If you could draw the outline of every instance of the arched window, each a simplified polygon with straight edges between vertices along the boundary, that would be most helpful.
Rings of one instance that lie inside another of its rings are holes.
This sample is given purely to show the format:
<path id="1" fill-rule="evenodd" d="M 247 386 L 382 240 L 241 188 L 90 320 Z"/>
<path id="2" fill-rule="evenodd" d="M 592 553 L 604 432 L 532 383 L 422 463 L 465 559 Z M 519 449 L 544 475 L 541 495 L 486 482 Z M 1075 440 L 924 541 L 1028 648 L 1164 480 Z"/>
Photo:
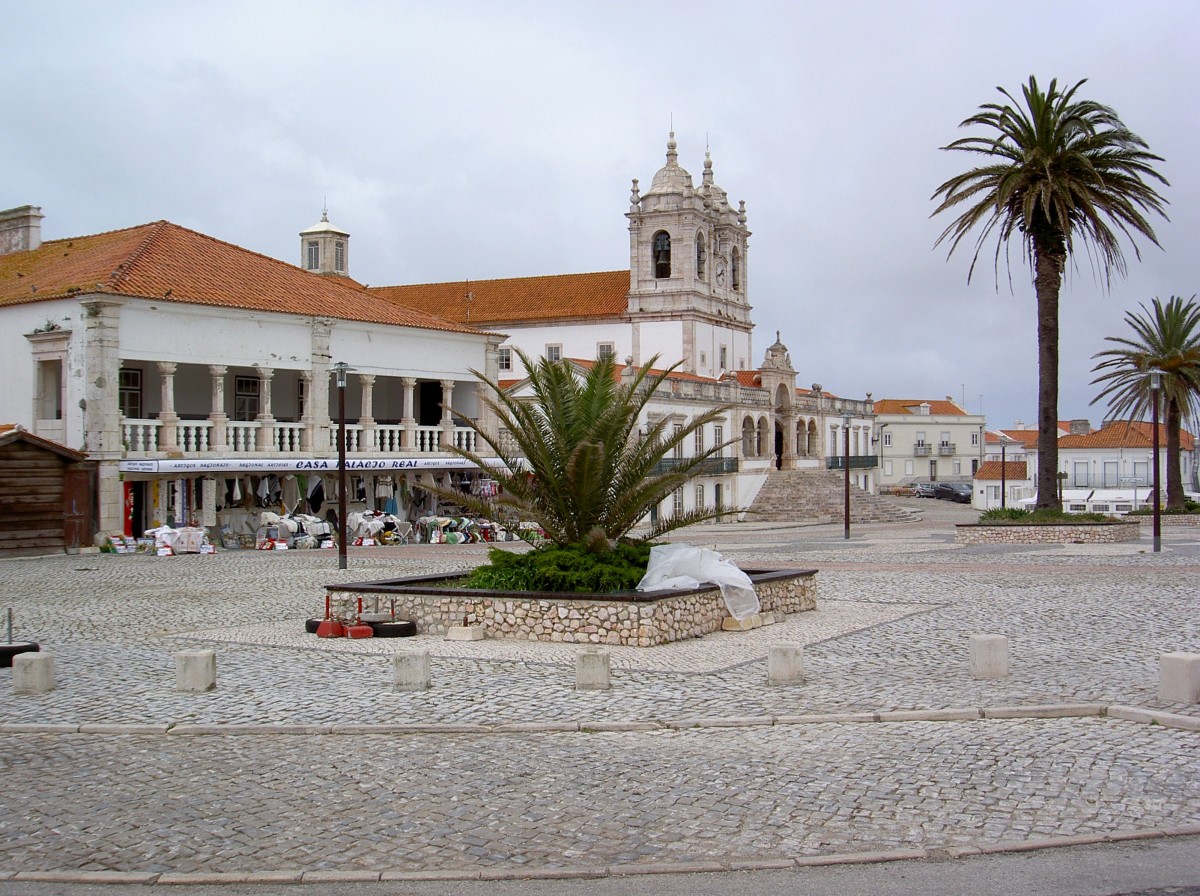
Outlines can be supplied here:
<path id="1" fill-rule="evenodd" d="M 704 233 L 698 233 L 696 239 L 696 272 L 697 279 L 704 279 L 706 275 L 706 264 L 707 256 Z"/>
<path id="2" fill-rule="evenodd" d="M 740 290 L 741 286 L 741 258 L 739 250 L 734 248 L 731 254 L 731 285 L 734 290 Z"/>
<path id="3" fill-rule="evenodd" d="M 671 242 L 669 234 L 664 231 L 659 231 L 654 235 L 653 244 L 654 277 L 659 279 L 670 278 L 671 274 Z"/>

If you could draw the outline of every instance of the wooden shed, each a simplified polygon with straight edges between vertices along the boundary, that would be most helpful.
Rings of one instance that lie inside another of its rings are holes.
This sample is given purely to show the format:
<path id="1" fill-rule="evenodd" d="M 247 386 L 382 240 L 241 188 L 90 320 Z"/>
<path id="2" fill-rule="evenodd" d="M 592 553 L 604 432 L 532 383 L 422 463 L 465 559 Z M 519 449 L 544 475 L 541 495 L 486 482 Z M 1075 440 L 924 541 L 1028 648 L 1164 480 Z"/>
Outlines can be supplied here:
<path id="1" fill-rule="evenodd" d="M 0 434 L 0 555 L 59 553 L 92 544 L 96 518 L 97 463 L 87 460 L 85 455 L 20 429 L 11 429 Z"/>

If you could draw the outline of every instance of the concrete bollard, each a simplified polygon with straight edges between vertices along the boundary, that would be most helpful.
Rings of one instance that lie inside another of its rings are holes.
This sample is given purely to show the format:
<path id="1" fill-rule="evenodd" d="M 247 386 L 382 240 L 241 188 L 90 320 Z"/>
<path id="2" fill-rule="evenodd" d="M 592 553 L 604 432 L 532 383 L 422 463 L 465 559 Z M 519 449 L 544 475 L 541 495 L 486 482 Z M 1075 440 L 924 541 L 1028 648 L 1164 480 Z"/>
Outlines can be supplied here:
<path id="1" fill-rule="evenodd" d="M 1159 699 L 1164 702 L 1174 702 L 1188 704 L 1200 704 L 1200 653 L 1175 652 L 1159 654 Z"/>
<path id="2" fill-rule="evenodd" d="M 973 678 L 982 680 L 1003 678 L 1009 675 L 1008 640 L 1006 636 L 989 634 L 969 635 L 970 672 Z"/>
<path id="3" fill-rule="evenodd" d="M 34 695 L 46 693 L 54 690 L 54 658 L 52 654 L 41 652 L 35 653 L 31 652 L 14 655 L 12 664 L 13 674 L 13 695 Z"/>
<path id="4" fill-rule="evenodd" d="M 429 688 L 431 683 L 430 659 L 428 650 L 411 650 L 397 652 L 394 657 L 394 678 L 393 691 L 400 692 L 422 691 Z"/>
<path id="5" fill-rule="evenodd" d="M 803 657 L 803 646 L 795 643 L 779 643 L 768 646 L 768 685 L 796 684 L 804 682 Z"/>
<path id="6" fill-rule="evenodd" d="M 201 693 L 213 690 L 216 686 L 216 659 L 215 652 L 211 650 L 180 651 L 176 656 L 176 691 L 190 693 Z"/>
<path id="7" fill-rule="evenodd" d="M 606 690 L 611 688 L 610 665 L 610 655 L 608 651 L 595 647 L 587 647 L 577 653 L 576 660 L 576 690 Z"/>

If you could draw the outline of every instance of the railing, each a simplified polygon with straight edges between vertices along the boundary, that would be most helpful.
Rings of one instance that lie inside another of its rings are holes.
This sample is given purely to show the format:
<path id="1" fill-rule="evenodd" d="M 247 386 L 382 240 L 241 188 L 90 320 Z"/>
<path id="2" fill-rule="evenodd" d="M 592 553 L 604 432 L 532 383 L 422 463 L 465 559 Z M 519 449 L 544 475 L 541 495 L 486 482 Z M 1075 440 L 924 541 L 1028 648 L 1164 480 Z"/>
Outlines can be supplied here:
<path id="1" fill-rule="evenodd" d="M 916 443 L 913 447 L 913 452 L 914 456 L 922 457 L 930 455 L 932 450 L 930 444 L 920 443 Z"/>
<path id="2" fill-rule="evenodd" d="M 938 446 L 938 452 L 939 456 L 953 456 L 956 452 L 956 443 L 940 443 Z"/>
<path id="3" fill-rule="evenodd" d="M 285 453 L 296 453 L 302 451 L 302 435 L 305 429 L 304 424 L 290 423 L 277 423 L 273 424 L 274 434 L 273 445 L 275 449 Z"/>
<path id="4" fill-rule="evenodd" d="M 407 445 L 409 428 L 399 424 L 380 424 L 367 430 L 359 423 L 347 423 L 345 427 L 347 454 L 446 453 L 446 431 L 440 426 L 418 426 L 412 428 L 412 445 Z M 263 424 L 259 421 L 228 421 L 225 425 L 225 445 L 214 442 L 214 424 L 209 420 L 178 421 L 174 427 L 176 448 L 182 452 L 195 455 L 218 454 L 252 454 L 260 452 L 259 439 Z M 337 453 L 340 427 L 335 422 L 330 426 L 328 444 L 306 447 L 308 425 L 296 422 L 274 422 L 262 437 L 269 437 L 265 453 L 295 455 L 316 452 Z M 157 419 L 123 419 L 120 425 L 122 443 L 128 456 L 152 455 L 164 450 L 161 436 L 164 423 Z M 460 449 L 475 452 L 480 444 L 477 433 L 471 427 L 453 427 L 449 443 Z"/>
<path id="5" fill-rule="evenodd" d="M 261 423 L 250 421 L 230 421 L 227 425 L 227 447 L 229 451 L 236 453 L 251 453 L 257 451 L 257 433 Z"/>
<path id="6" fill-rule="evenodd" d="M 698 475 L 720 475 L 738 472 L 738 459 L 734 457 L 710 457 L 700 462 L 696 468 Z M 664 458 L 658 462 L 652 470 L 650 475 L 660 475 L 678 469 L 688 458 Z"/>
<path id="7" fill-rule="evenodd" d="M 873 455 L 864 455 L 862 456 L 851 456 L 849 466 L 852 469 L 866 469 L 878 467 L 878 458 Z M 826 469 L 845 469 L 845 457 L 826 457 Z"/>
<path id="8" fill-rule="evenodd" d="M 177 425 L 176 443 L 179 449 L 186 452 L 206 452 L 210 450 L 210 435 L 212 424 L 208 421 L 193 422 L 189 421 L 180 421 Z"/>
<path id="9" fill-rule="evenodd" d="M 157 420 L 127 420 L 122 423 L 122 441 L 127 453 L 141 453 L 158 451 L 158 432 L 161 426 L 161 422 Z"/>

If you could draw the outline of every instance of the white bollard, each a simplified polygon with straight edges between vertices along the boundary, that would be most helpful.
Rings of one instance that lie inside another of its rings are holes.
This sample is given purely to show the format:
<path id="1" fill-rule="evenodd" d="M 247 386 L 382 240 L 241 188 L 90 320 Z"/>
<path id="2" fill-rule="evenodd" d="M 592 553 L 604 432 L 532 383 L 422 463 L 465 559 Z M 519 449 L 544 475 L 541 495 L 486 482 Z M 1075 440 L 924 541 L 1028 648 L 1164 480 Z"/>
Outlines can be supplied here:
<path id="1" fill-rule="evenodd" d="M 202 693 L 216 689 L 216 661 L 215 652 L 211 650 L 193 650 L 176 653 L 176 691 L 191 693 Z"/>
<path id="2" fill-rule="evenodd" d="M 611 688 L 610 665 L 610 655 L 608 651 L 595 647 L 587 647 L 577 653 L 576 660 L 576 690 L 606 690 Z"/>
<path id="3" fill-rule="evenodd" d="M 1008 638 L 1001 635 L 981 634 L 969 636 L 970 671 L 973 678 L 982 680 L 1003 678 L 1009 675 Z"/>
<path id="4" fill-rule="evenodd" d="M 431 683 L 430 660 L 428 650 L 411 650 L 397 652 L 394 657 L 394 681 L 393 690 L 399 692 L 423 691 L 429 688 Z"/>
<path id="5" fill-rule="evenodd" d="M 1159 679 L 1159 699 L 1164 702 L 1175 702 L 1187 704 L 1200 704 L 1200 653 L 1174 652 L 1160 654 L 1159 661 L 1160 674 Z"/>
<path id="6" fill-rule="evenodd" d="M 49 692 L 54 689 L 54 658 L 52 654 L 41 652 L 29 652 L 15 655 L 12 662 L 13 676 L 13 695 L 35 695 Z"/>
<path id="7" fill-rule="evenodd" d="M 803 646 L 795 643 L 776 643 L 768 646 L 768 685 L 796 684 L 804 682 L 803 658 Z"/>

